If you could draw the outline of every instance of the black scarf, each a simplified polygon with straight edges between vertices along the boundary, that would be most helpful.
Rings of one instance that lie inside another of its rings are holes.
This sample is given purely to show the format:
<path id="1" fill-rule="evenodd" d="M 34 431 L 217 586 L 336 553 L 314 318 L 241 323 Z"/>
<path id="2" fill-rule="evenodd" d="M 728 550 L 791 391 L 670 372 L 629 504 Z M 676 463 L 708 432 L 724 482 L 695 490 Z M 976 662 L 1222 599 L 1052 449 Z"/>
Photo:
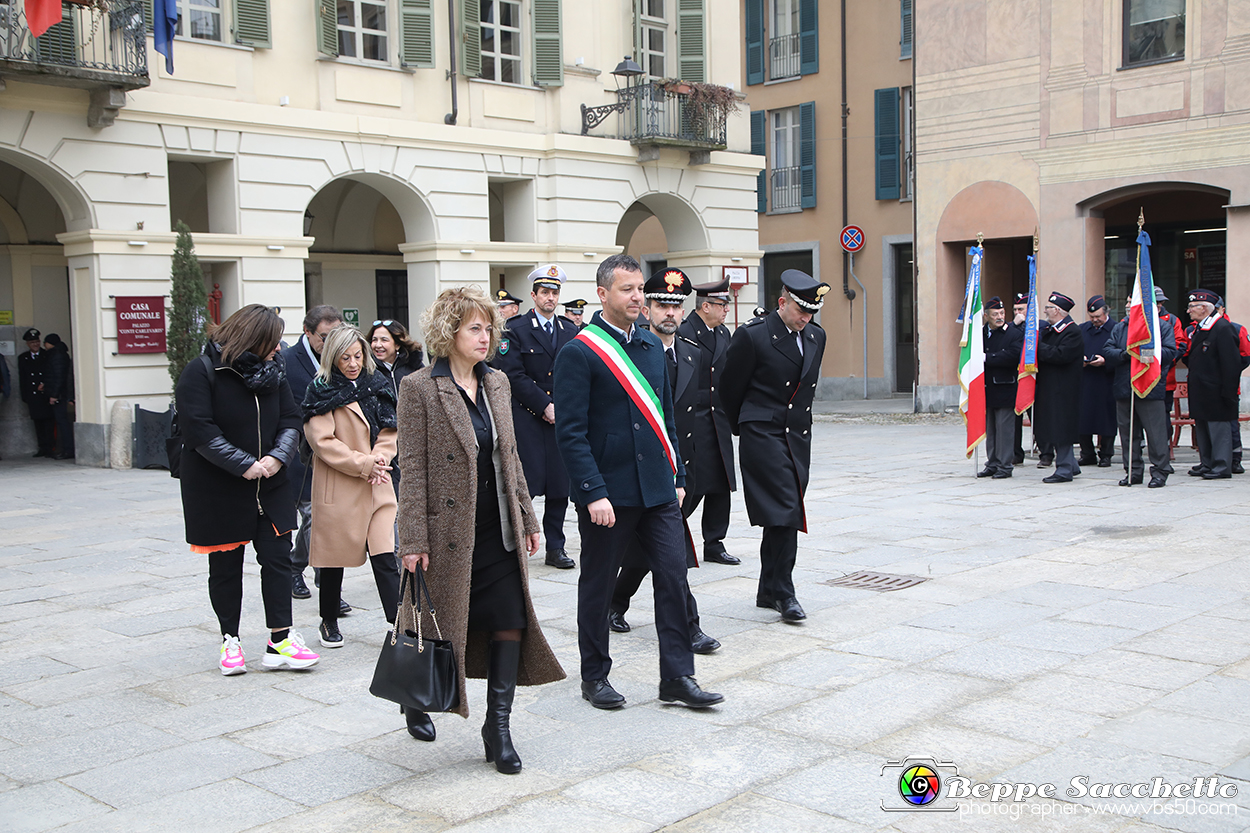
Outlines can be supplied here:
<path id="1" fill-rule="evenodd" d="M 371 447 L 376 441 L 380 430 L 388 428 L 397 429 L 396 398 L 387 379 L 380 373 L 367 374 L 363 372 L 354 383 L 335 367 L 328 382 L 315 377 L 308 387 L 302 407 L 305 422 L 314 416 L 325 414 L 354 402 L 358 403 L 369 425 Z"/>
<path id="2" fill-rule="evenodd" d="M 249 392 L 259 395 L 275 391 L 283 378 L 283 372 L 278 362 L 273 360 L 264 361 L 251 352 L 245 351 L 233 360 L 230 367 L 239 374 Z M 222 358 L 221 347 L 209 341 L 205 351 L 216 365 L 220 365 Z"/>

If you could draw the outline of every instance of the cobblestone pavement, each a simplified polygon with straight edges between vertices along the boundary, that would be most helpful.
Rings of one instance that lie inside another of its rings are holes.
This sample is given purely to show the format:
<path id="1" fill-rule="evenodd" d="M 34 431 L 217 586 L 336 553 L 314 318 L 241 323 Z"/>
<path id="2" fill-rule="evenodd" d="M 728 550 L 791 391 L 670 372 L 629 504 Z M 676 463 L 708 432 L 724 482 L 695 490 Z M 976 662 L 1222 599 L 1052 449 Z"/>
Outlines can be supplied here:
<path id="1" fill-rule="evenodd" d="M 575 572 L 532 563 L 532 591 L 543 628 L 573 680 L 519 691 L 512 725 L 525 770 L 505 777 L 484 762 L 478 733 L 485 686 L 470 681 L 471 720 L 440 714 L 433 745 L 410 740 L 397 709 L 366 692 L 385 625 L 367 568 L 351 571 L 343 594 L 358 610 L 341 624 L 348 643 L 307 672 L 265 672 L 257 570 L 247 568 L 243 640 L 253 671 L 225 679 L 216 668 L 218 636 L 207 598 L 204 560 L 186 552 L 175 482 L 164 472 L 95 470 L 42 460 L 0 464 L 0 831 L 441 831 L 930 831 L 971 823 L 979 830 L 1240 831 L 1250 827 L 1250 562 L 1246 549 L 1250 480 L 1205 482 L 1184 476 L 1193 453 L 1182 448 L 1167 489 L 1117 488 L 1121 470 L 1090 468 L 1072 484 L 1047 486 L 1031 460 L 1009 481 L 975 480 L 956 421 L 937 419 L 818 421 L 808 517 L 796 578 L 808 622 L 793 627 L 753 605 L 758 539 L 737 496 L 728 548 L 745 559 L 740 567 L 707 565 L 690 573 L 707 632 L 724 642 L 718 654 L 696 659 L 700 683 L 727 696 L 724 706 L 699 712 L 659 704 L 653 613 L 645 586 L 629 616 L 634 632 L 613 636 L 614 682 L 630 703 L 620 712 L 598 712 L 580 699 L 576 677 Z M 898 770 L 882 766 L 910 755 L 949 761 L 970 781 L 1057 786 L 1056 800 L 959 801 L 955 814 L 883 813 L 882 804 L 899 805 Z M 1068 796 L 1069 782 L 1081 776 L 1090 784 L 1179 783 L 1213 777 L 1237 796 L 1183 801 Z M 826 583 L 859 569 L 914 575 L 928 581 L 893 593 L 841 588 Z M 297 629 L 315 635 L 316 602 L 294 602 Z"/>

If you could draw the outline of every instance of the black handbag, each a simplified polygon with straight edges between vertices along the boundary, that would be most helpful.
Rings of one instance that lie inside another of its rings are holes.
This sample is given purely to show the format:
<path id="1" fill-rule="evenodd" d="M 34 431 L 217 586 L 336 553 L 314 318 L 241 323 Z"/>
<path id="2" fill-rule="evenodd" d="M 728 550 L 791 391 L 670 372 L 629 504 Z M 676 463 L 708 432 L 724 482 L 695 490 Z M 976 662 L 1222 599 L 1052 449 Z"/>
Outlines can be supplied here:
<path id="1" fill-rule="evenodd" d="M 403 571 L 400 593 L 400 602 L 395 624 L 384 640 L 369 692 L 377 697 L 426 712 L 445 712 L 455 710 L 459 705 L 458 668 L 452 642 L 442 638 L 423 571 Z M 438 639 L 424 639 L 422 629 L 422 594 Z M 400 629 L 406 619 L 411 622 L 414 629 Z"/>

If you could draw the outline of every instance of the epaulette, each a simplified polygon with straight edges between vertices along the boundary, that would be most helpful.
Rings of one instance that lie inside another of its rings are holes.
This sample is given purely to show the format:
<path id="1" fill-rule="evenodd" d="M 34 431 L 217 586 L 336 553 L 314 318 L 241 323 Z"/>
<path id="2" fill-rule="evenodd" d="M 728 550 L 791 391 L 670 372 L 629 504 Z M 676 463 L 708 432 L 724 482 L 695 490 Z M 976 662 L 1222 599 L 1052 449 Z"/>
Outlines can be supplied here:
<path id="1" fill-rule="evenodd" d="M 682 335 L 678 334 L 675 336 L 682 341 L 686 342 L 686 343 L 695 347 L 700 347 L 700 344 L 696 341 Z"/>
<path id="2" fill-rule="evenodd" d="M 754 318 L 744 323 L 740 326 L 747 327 L 751 327 L 756 326 L 760 324 L 767 319 L 763 317 L 759 318 Z"/>
<path id="3" fill-rule="evenodd" d="M 526 313 L 521 313 L 510 318 L 505 321 L 505 325 L 509 324 L 514 321 L 525 317 Z"/>

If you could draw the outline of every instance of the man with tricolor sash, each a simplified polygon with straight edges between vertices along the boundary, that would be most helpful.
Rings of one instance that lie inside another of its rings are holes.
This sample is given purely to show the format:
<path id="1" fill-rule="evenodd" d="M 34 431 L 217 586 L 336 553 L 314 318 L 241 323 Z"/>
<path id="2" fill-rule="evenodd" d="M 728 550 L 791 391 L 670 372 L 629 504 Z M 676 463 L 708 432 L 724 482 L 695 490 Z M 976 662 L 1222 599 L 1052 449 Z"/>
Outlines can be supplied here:
<path id="1" fill-rule="evenodd" d="M 686 534 L 680 507 L 684 495 L 685 468 L 678 450 L 667 358 L 659 338 L 634 324 L 642 308 L 644 279 L 638 262 L 628 255 L 613 255 L 601 263 L 597 272 L 597 292 L 602 308 L 557 357 L 554 372 L 555 428 L 557 445 L 570 479 L 570 493 L 577 506 L 583 565 L 578 585 L 578 626 L 583 698 L 601 710 L 620 708 L 626 701 L 610 684 L 609 617 L 611 596 L 627 545 L 637 539 L 646 555 L 653 582 L 660 666 L 659 699 L 702 708 L 724 701 L 721 695 L 703 691 L 693 677 L 694 665 L 686 607 Z"/>

